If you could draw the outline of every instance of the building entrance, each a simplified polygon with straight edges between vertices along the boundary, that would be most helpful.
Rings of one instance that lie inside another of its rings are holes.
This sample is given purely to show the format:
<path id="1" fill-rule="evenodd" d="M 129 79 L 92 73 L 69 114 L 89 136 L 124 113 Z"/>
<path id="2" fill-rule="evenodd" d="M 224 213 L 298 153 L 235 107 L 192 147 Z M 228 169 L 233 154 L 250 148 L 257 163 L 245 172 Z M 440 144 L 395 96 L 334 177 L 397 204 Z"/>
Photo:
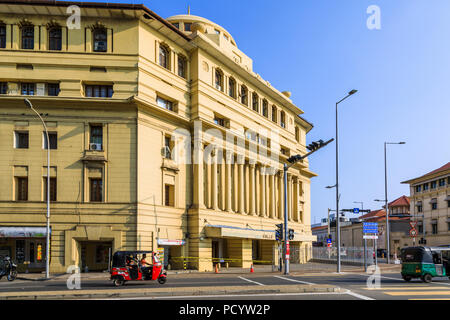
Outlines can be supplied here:
<path id="1" fill-rule="evenodd" d="M 111 252 L 112 248 L 112 241 L 101 242 L 93 241 L 79 241 L 80 254 L 81 268 L 81 272 L 97 271 L 103 271 L 108 270 L 110 258 L 113 253 Z"/>

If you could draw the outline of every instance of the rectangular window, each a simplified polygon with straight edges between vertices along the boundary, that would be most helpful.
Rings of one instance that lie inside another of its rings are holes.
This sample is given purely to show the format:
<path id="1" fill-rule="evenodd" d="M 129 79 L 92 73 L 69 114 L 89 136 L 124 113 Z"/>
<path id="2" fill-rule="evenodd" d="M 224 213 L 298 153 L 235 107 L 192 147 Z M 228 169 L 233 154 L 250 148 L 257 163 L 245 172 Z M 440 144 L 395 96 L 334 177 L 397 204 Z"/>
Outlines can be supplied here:
<path id="1" fill-rule="evenodd" d="M 50 145 L 50 149 L 57 149 L 57 133 L 55 132 L 50 132 L 48 133 Z M 43 142 L 44 148 L 45 149 L 47 149 L 48 148 L 47 143 L 47 137 L 45 131 L 43 134 L 43 138 L 44 144 Z"/>
<path id="2" fill-rule="evenodd" d="M 423 234 L 423 225 L 418 225 L 418 232 L 419 234 Z"/>
<path id="3" fill-rule="evenodd" d="M 62 50 L 62 29 L 59 27 L 54 27 L 49 30 L 49 50 L 55 50 L 59 51 Z"/>
<path id="4" fill-rule="evenodd" d="M 186 68 L 187 62 L 185 58 L 179 55 L 178 56 L 178 75 L 181 77 L 186 78 Z"/>
<path id="5" fill-rule="evenodd" d="M 85 85 L 85 96 L 88 97 L 92 97 L 111 98 L 113 95 L 113 86 L 111 85 Z"/>
<path id="6" fill-rule="evenodd" d="M 27 201 L 28 199 L 28 178 L 26 177 L 17 177 L 16 180 L 16 201 Z"/>
<path id="7" fill-rule="evenodd" d="M 0 82 L 0 94 L 7 94 L 8 92 L 8 83 L 6 82 Z"/>
<path id="8" fill-rule="evenodd" d="M 416 193 L 421 192 L 421 185 L 417 186 L 415 186 L 415 191 Z"/>
<path id="9" fill-rule="evenodd" d="M 173 102 L 169 101 L 158 96 L 157 95 L 156 101 L 158 106 L 171 111 L 175 111 L 174 110 Z"/>
<path id="10" fill-rule="evenodd" d="M 54 178 L 50 177 L 50 201 L 57 201 L 57 182 L 56 178 Z M 47 177 L 45 177 L 43 178 L 44 182 L 43 184 L 44 186 L 44 201 L 47 201 Z"/>
<path id="11" fill-rule="evenodd" d="M 90 150 L 103 150 L 102 141 L 103 143 L 103 126 L 99 125 L 91 125 L 90 128 Z"/>
<path id="12" fill-rule="evenodd" d="M 225 127 L 226 127 L 226 125 L 227 121 L 223 118 L 217 117 L 217 115 L 214 119 L 214 123 L 220 126 Z"/>
<path id="13" fill-rule="evenodd" d="M 450 222 L 447 222 L 448 227 L 448 231 L 450 231 Z"/>
<path id="14" fill-rule="evenodd" d="M 15 148 L 20 149 L 28 149 L 29 147 L 29 134 L 26 130 L 26 132 L 15 131 Z"/>
<path id="15" fill-rule="evenodd" d="M 31 95 L 31 96 L 35 94 L 35 90 L 36 86 L 35 83 L 22 83 L 21 86 L 21 95 Z"/>
<path id="16" fill-rule="evenodd" d="M 26 26 L 22 28 L 22 49 L 34 49 L 34 26 Z"/>
<path id="17" fill-rule="evenodd" d="M 94 47 L 94 52 L 107 52 L 107 30 L 103 28 L 97 28 L 93 31 Z"/>
<path id="18" fill-rule="evenodd" d="M 103 195 L 102 197 L 103 192 L 102 183 L 102 179 L 92 178 L 90 180 L 90 201 L 93 202 L 102 202 L 103 200 Z"/>
<path id="19" fill-rule="evenodd" d="M 170 159 L 172 158 L 171 154 L 173 146 L 172 144 L 171 137 L 169 136 L 165 136 L 164 139 L 164 156 L 166 159 Z"/>
<path id="20" fill-rule="evenodd" d="M 59 84 L 51 83 L 50 83 L 46 86 L 48 86 L 48 96 L 58 96 L 60 91 L 60 87 Z"/>
<path id="21" fill-rule="evenodd" d="M 178 29 L 179 29 L 179 23 L 171 23 Z"/>
<path id="22" fill-rule="evenodd" d="M 436 181 L 432 181 L 431 184 L 431 189 L 436 189 L 437 185 L 437 182 Z"/>
<path id="23" fill-rule="evenodd" d="M 445 178 L 443 179 L 439 179 L 439 187 L 441 187 L 445 186 Z"/>
<path id="24" fill-rule="evenodd" d="M 189 31 L 191 31 L 191 27 L 192 23 L 184 23 L 185 31 L 191 32 Z"/>
<path id="25" fill-rule="evenodd" d="M 422 212 L 423 211 L 423 207 L 421 206 L 417 206 L 417 208 L 418 212 Z"/>
<path id="26" fill-rule="evenodd" d="M 450 199 L 448 202 L 447 200 L 448 208 L 450 208 Z"/>
<path id="27" fill-rule="evenodd" d="M 432 203 L 431 206 L 432 211 L 433 210 L 437 210 L 437 203 Z"/>
<path id="28" fill-rule="evenodd" d="M 437 223 L 433 223 L 432 226 L 432 234 L 437 234 L 438 232 L 438 228 L 436 227 L 438 227 Z"/>
<path id="29" fill-rule="evenodd" d="M 6 25 L 0 25 L 0 48 L 6 48 Z"/>
<path id="30" fill-rule="evenodd" d="M 165 187 L 165 206 L 175 207 L 174 206 L 174 187 L 175 186 L 166 184 Z"/>
<path id="31" fill-rule="evenodd" d="M 430 184 L 426 183 L 424 184 L 423 185 L 423 190 L 426 191 L 429 189 L 429 185 Z"/>

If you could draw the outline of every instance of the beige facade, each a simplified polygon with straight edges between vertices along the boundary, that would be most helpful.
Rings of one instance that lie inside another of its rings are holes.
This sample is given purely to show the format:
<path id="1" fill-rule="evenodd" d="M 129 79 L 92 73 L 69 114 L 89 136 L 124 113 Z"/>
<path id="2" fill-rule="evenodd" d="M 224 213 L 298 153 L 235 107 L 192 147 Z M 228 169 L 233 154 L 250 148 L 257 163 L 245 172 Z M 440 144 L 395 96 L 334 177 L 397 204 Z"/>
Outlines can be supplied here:
<path id="1" fill-rule="evenodd" d="M 80 29 L 67 28 L 66 3 L 36 2 L 32 5 L 18 2 L 0 7 L 0 26 L 6 29 L 5 47 L 0 49 L 0 113 L 0 151 L 0 252 L 18 258 L 22 268 L 37 270 L 44 266 L 45 236 L 38 232 L 46 224 L 46 155 L 42 123 L 23 103 L 27 97 L 43 117 L 57 144 L 51 146 L 52 201 L 51 206 L 51 272 L 64 272 L 71 264 L 98 271 L 106 267 L 109 250 L 154 250 L 165 248 L 165 259 L 174 268 L 183 267 L 183 261 L 191 268 L 207 271 L 213 270 L 214 262 L 228 261 L 235 266 L 248 267 L 253 263 L 270 263 L 276 260 L 274 225 L 282 222 L 283 214 L 282 164 L 292 155 L 306 153 L 306 135 L 313 126 L 298 115 L 303 112 L 292 103 L 289 92 L 281 93 L 252 71 L 252 60 L 237 48 L 235 41 L 225 29 L 203 18 L 192 16 L 176 16 L 165 20 L 143 6 L 78 3 L 81 14 Z M 314 177 L 305 160 L 290 169 L 288 174 L 289 226 L 295 230 L 294 246 L 310 247 L 313 240 L 310 224 L 310 178 Z"/>
<path id="2" fill-rule="evenodd" d="M 412 220 L 417 222 L 418 235 L 418 239 L 425 238 L 427 246 L 450 245 L 450 163 L 447 164 L 431 172 L 419 177 L 401 183 L 409 184 L 410 188 L 410 192 Z M 415 245 L 420 245 L 417 241 Z"/>

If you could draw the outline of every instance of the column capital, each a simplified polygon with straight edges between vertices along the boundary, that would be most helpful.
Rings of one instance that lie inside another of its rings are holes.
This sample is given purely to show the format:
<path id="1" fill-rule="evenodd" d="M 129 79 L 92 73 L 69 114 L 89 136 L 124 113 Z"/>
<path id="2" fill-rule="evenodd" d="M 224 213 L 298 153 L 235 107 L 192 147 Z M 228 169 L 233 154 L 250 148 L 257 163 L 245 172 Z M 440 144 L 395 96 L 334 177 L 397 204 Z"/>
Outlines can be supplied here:
<path id="1" fill-rule="evenodd" d="M 244 155 L 237 154 L 239 155 L 235 156 L 237 157 L 237 162 L 240 166 L 241 165 L 245 164 L 245 159 Z"/>

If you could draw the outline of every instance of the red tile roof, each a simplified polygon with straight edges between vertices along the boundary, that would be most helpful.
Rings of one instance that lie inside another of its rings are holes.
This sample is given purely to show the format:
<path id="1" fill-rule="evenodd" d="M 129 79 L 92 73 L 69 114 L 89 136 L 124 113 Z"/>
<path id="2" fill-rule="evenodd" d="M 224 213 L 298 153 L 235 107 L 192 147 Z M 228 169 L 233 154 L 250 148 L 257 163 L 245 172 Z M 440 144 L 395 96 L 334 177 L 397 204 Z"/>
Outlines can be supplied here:
<path id="1" fill-rule="evenodd" d="M 439 168 L 432 171 L 428 173 L 413 179 L 408 180 L 401 183 L 410 183 L 414 180 L 423 178 L 433 174 L 435 174 L 443 171 L 450 170 L 450 162 L 448 162 L 448 163 Z"/>
<path id="2" fill-rule="evenodd" d="M 369 213 L 360 217 L 363 221 L 364 222 L 377 222 L 386 220 L 386 213 L 384 209 L 380 209 L 382 210 L 376 210 Z M 395 217 L 391 214 L 389 217 L 389 221 L 398 220 L 407 220 L 410 218 L 408 217 Z"/>
<path id="3" fill-rule="evenodd" d="M 389 207 L 406 206 L 410 207 L 410 198 L 404 195 L 389 203 Z"/>

